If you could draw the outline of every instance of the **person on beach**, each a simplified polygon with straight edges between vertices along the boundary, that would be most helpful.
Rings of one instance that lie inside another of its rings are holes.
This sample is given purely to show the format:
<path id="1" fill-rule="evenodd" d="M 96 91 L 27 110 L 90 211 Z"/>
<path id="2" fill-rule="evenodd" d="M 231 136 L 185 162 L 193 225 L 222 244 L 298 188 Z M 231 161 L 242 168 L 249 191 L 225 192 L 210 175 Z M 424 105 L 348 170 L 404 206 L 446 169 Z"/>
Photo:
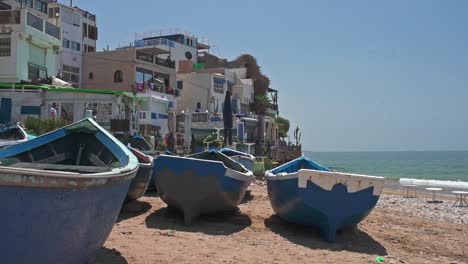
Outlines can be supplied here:
<path id="1" fill-rule="evenodd" d="M 57 117 L 56 103 L 54 103 L 56 102 L 52 103 L 52 107 L 50 109 L 49 114 L 50 112 L 50 116 L 54 121 Z"/>

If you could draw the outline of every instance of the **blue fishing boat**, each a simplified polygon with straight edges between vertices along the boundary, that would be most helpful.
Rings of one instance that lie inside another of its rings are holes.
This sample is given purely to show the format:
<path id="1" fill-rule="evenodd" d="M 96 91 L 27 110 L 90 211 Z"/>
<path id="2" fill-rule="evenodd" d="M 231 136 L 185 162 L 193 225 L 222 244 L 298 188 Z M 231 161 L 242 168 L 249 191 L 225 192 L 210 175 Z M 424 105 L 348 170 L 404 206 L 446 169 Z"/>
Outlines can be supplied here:
<path id="1" fill-rule="evenodd" d="M 189 226 L 198 215 L 216 213 L 234 210 L 242 200 L 246 192 L 247 188 L 253 179 L 253 174 L 238 163 L 215 150 L 211 150 L 184 157 L 161 154 L 155 161 L 155 180 L 159 195 L 164 202 L 169 206 L 178 209 L 184 213 L 184 223 Z"/>
<path id="2" fill-rule="evenodd" d="M 29 138 L 29 136 L 24 130 L 18 123 L 8 123 L 6 124 L 1 124 L 0 127 L 0 149 L 3 148 L 20 143 L 27 141 Z"/>
<path id="3" fill-rule="evenodd" d="M 251 171 L 255 170 L 254 169 L 254 166 L 255 158 L 253 155 L 239 151 L 227 148 L 224 148 L 219 151 L 220 152 L 229 157 L 237 162 L 241 163 L 244 167 Z"/>
<path id="4" fill-rule="evenodd" d="M 146 155 L 153 157 L 153 160 L 157 158 L 159 156 L 159 152 L 155 151 L 151 145 L 145 138 L 140 135 L 136 135 L 129 138 L 125 140 L 125 143 L 133 148 L 138 150 L 145 154 Z M 147 190 L 155 190 L 156 188 L 154 184 L 155 184 L 154 177 L 154 167 L 153 168 L 153 175 L 151 175 L 151 177 Z M 153 161 L 153 167 L 154 163 Z"/>
<path id="5" fill-rule="evenodd" d="M 85 119 L 78 122 L 28 141 L 0 150 L 0 211 L 2 215 L 0 219 L 0 255 L 1 263 L 35 263 L 39 264 L 62 263 L 78 264 L 87 263 L 103 245 L 109 235 L 116 220 L 128 191 L 131 180 L 135 177 L 138 169 L 138 160 L 124 145 L 91 119 Z"/>
<path id="6" fill-rule="evenodd" d="M 348 227 L 354 227 L 369 214 L 378 201 L 384 182 L 383 177 L 377 177 L 334 172 L 304 157 L 301 157 L 274 169 L 266 172 L 269 198 L 273 209 L 278 216 L 289 222 L 316 227 L 320 230 L 326 241 L 334 242 L 336 238 L 336 231 Z"/>
<path id="7" fill-rule="evenodd" d="M 139 164 L 138 171 L 135 178 L 131 182 L 127 196 L 127 200 L 135 200 L 143 196 L 148 188 L 151 177 L 152 179 L 153 163 L 153 157 L 145 154 L 131 147 L 128 147 L 133 154 L 137 157 Z"/>

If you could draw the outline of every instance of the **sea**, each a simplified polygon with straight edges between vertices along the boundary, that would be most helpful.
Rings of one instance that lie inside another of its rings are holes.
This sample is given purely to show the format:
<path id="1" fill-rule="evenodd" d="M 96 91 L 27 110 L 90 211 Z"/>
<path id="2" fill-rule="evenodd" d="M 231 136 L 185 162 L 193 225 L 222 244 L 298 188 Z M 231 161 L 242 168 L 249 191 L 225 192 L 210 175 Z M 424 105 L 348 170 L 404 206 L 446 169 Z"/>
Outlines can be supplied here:
<path id="1" fill-rule="evenodd" d="M 408 184 L 427 185 L 434 186 L 438 185 L 447 187 L 468 189 L 468 151 L 387 151 L 365 152 L 321 152 L 305 151 L 304 155 L 318 163 L 335 171 L 378 176 L 383 176 L 390 179 L 398 180 L 403 184 Z"/>

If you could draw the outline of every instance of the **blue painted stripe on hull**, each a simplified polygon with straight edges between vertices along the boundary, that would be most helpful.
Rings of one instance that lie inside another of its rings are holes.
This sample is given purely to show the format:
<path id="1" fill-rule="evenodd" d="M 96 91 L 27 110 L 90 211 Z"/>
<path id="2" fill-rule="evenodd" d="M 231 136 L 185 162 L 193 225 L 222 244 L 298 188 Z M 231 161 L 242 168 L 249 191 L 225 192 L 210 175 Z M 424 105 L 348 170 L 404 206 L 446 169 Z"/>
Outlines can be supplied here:
<path id="1" fill-rule="evenodd" d="M 57 189 L 22 187 L 0 187 L 0 210 L 3 214 L 0 218 L 0 257 L 1 263 L 8 264 L 28 263 L 43 264 L 57 263 L 78 264 L 86 263 L 103 245 L 109 235 L 116 220 L 122 204 L 129 187 L 130 180 L 122 183 L 108 186 L 85 189 Z"/>
<path id="2" fill-rule="evenodd" d="M 376 204 L 379 197 L 373 195 L 373 188 L 369 188 L 355 193 L 348 193 L 346 186 L 340 184 L 334 186 L 331 191 L 324 190 L 311 182 L 307 182 L 307 189 L 298 188 L 298 183 L 297 179 L 277 180 L 271 180 L 267 181 L 269 198 L 274 211 L 282 218 L 289 222 L 312 226 L 319 228 L 324 237 L 327 241 L 334 242 L 337 230 L 358 224 L 363 218 L 367 216 Z"/>
<path id="3" fill-rule="evenodd" d="M 16 155 L 25 151 L 47 144 L 51 142 L 59 139 L 69 134 L 70 133 L 65 130 L 59 130 L 52 133 L 47 134 L 40 137 L 35 138 L 20 144 L 14 145 L 4 149 L 0 150 L 0 158 L 3 158 L 11 156 Z"/>

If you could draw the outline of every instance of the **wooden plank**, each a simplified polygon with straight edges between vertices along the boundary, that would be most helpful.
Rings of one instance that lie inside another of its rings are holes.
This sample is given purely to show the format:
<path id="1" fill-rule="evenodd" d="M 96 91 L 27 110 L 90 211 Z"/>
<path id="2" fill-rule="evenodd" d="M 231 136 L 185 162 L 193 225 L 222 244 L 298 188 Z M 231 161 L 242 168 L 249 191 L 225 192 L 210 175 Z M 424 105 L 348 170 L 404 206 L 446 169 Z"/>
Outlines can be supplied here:
<path id="1" fill-rule="evenodd" d="M 91 166 L 84 166 L 68 165 L 56 164 L 34 163 L 24 162 L 20 162 L 10 165 L 9 167 L 27 168 L 32 169 L 46 170 L 63 171 L 74 171 L 85 172 L 94 173 L 110 171 L 112 169 L 107 167 Z"/>
<path id="2" fill-rule="evenodd" d="M 62 153 L 40 160 L 34 162 L 39 163 L 52 164 L 61 162 L 67 159 L 70 155 L 67 153 Z"/>
<path id="3" fill-rule="evenodd" d="M 92 153 L 89 153 L 88 157 L 89 161 L 95 165 L 96 166 L 107 167 L 107 164 L 102 161 L 102 160 Z"/>

